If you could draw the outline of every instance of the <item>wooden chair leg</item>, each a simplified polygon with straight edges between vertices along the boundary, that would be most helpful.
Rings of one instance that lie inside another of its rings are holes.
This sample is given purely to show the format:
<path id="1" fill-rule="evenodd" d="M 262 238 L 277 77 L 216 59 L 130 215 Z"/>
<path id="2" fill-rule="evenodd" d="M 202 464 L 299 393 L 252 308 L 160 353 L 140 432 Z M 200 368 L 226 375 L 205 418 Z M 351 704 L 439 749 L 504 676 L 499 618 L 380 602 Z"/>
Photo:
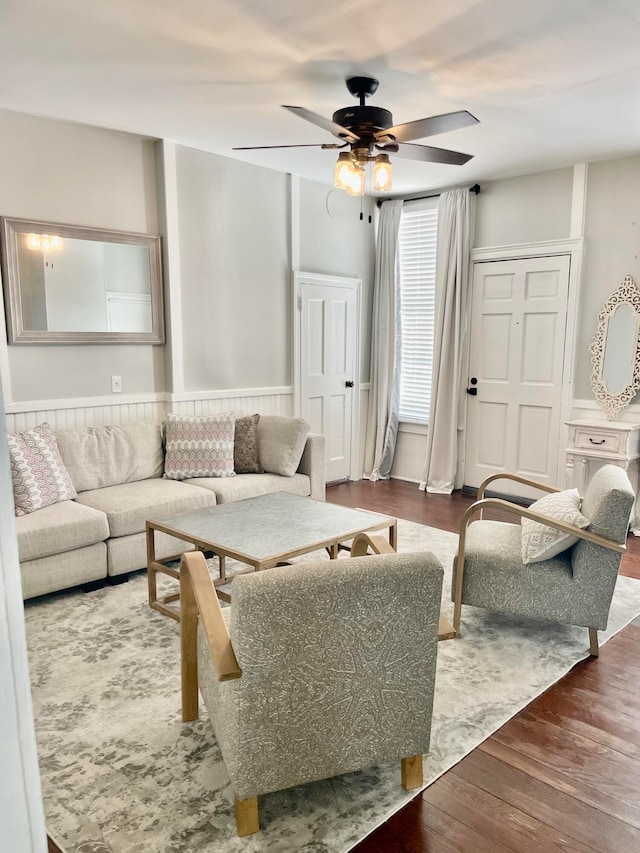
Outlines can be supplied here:
<path id="1" fill-rule="evenodd" d="M 257 797 L 251 797 L 241 800 L 234 796 L 234 804 L 237 835 L 241 837 L 253 834 L 259 832 L 259 823 L 258 802 Z"/>
<path id="2" fill-rule="evenodd" d="M 589 628 L 590 654 L 595 657 L 599 657 L 599 651 L 598 634 L 597 629 L 593 628 Z"/>
<path id="3" fill-rule="evenodd" d="M 412 790 L 421 787 L 423 783 L 423 776 L 422 755 L 415 755 L 401 759 L 401 778 L 403 787 L 407 790 Z"/>

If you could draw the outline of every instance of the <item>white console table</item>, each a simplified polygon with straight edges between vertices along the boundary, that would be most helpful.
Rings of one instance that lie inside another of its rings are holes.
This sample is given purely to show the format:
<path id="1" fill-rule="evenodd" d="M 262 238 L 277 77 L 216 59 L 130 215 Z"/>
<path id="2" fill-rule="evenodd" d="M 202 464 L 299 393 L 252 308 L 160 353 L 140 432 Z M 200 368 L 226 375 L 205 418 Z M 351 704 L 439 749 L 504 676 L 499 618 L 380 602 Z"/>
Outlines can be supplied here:
<path id="1" fill-rule="evenodd" d="M 569 430 L 569 445 L 566 450 L 566 488 L 577 486 L 582 495 L 592 473 L 593 464 L 611 463 L 623 468 L 627 472 L 637 497 L 639 480 L 640 438 L 640 424 L 609 421 L 576 420 L 567 423 Z M 636 496 L 631 518 L 631 529 L 636 535 L 640 534 L 640 519 L 638 515 L 638 501 Z"/>

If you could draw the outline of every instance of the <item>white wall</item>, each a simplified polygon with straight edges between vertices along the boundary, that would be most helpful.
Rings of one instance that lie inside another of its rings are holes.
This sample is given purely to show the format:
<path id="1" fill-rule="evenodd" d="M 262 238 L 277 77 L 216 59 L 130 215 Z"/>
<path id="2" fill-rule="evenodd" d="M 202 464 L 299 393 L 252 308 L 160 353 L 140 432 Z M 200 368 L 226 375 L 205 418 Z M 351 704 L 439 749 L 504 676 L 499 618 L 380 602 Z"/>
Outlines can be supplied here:
<path id="1" fill-rule="evenodd" d="M 627 275 L 631 275 L 640 289 L 640 156 L 589 164 L 588 171 L 585 222 L 585 252 L 576 349 L 575 398 L 594 400 L 589 380 L 591 365 L 587 349 L 597 329 L 597 316 L 603 304 Z"/>
<path id="2" fill-rule="evenodd" d="M 24 853 L 43 853 L 47 849 L 30 689 L 21 586 L 8 449 L 4 416 L 2 412 L 2 388 L 0 382 L 0 719 L 3 723 L 0 727 L 0 846 L 3 850 Z"/>
<path id="3" fill-rule="evenodd" d="M 183 146 L 177 146 L 176 153 L 184 375 L 184 390 L 248 388 L 289 385 L 291 381 L 290 252 L 289 237 L 289 178 L 285 174 Z"/>
<path id="4" fill-rule="evenodd" d="M 375 232 L 377 216 L 374 201 L 368 198 L 362 200 L 364 219 L 360 220 L 361 200 L 323 184 L 307 180 L 300 180 L 299 205 L 299 238 L 298 267 L 301 272 L 352 277 L 362 279 L 362 299 L 360 371 L 362 382 L 369 382 L 372 301 L 375 254 Z M 370 215 L 373 222 L 367 221 Z"/>
<path id="5" fill-rule="evenodd" d="M 573 178 L 573 168 L 557 170 L 491 182 L 483 182 L 476 203 L 475 248 L 562 239 L 569 237 Z"/>
<path id="6" fill-rule="evenodd" d="M 0 215 L 59 223 L 151 234 L 158 234 L 154 143 L 133 135 L 51 120 L 0 110 Z M 111 374 L 121 375 L 124 393 L 149 393 L 164 387 L 163 348 L 144 345 L 54 345 L 33 346 L 12 346 L 3 352 L 9 368 L 4 377 L 6 400 L 58 399 L 111 394 Z M 4 348 L 4 330 L 0 330 L 0 347 Z"/>

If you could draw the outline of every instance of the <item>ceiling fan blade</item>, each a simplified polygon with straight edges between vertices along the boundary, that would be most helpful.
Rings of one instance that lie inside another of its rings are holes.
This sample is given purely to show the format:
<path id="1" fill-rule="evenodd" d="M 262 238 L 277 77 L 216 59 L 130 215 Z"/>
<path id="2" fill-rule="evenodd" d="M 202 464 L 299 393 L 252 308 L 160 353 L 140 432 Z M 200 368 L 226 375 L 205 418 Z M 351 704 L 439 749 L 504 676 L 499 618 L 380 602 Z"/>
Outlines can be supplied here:
<path id="1" fill-rule="evenodd" d="M 401 143 L 393 156 L 400 156 L 416 160 L 437 163 L 457 165 L 463 165 L 469 161 L 474 156 L 468 154 L 430 146 L 426 146 L 407 143 Z M 384 152 L 385 148 L 381 146 L 375 146 Z"/>
<path id="2" fill-rule="evenodd" d="M 384 141 L 385 137 L 392 137 L 395 142 L 405 142 L 459 129 L 479 122 L 480 121 L 467 111 L 463 110 L 422 119 L 395 126 L 375 133 L 377 140 Z"/>
<path id="3" fill-rule="evenodd" d="M 348 129 L 305 108 L 296 106 L 281 105 L 286 109 L 306 120 L 326 130 L 341 139 L 351 142 L 358 141 L 360 137 L 353 133 Z"/>
<path id="4" fill-rule="evenodd" d="M 232 150 L 250 150 L 273 149 L 289 148 L 308 147 L 326 147 L 326 145 L 322 143 L 316 144 L 295 144 L 279 145 L 259 146 L 255 146 L 233 147 Z M 339 148 L 343 146 L 335 146 Z"/>

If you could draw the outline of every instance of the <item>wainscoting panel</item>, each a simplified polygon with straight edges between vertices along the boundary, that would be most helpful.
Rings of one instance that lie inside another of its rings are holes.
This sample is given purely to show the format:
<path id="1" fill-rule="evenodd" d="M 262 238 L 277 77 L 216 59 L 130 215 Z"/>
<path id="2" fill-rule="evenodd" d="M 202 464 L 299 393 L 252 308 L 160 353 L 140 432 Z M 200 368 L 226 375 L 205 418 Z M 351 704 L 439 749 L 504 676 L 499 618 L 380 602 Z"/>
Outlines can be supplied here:
<path id="1" fill-rule="evenodd" d="M 230 411 L 248 414 L 256 413 L 270 415 L 290 416 L 292 409 L 292 392 L 278 393 L 248 393 L 240 391 L 237 396 L 228 396 L 212 397 L 208 395 L 191 399 L 183 399 L 186 395 L 175 395 L 179 398 L 169 399 L 167 403 L 167 411 L 186 416 L 202 416 L 215 415 Z"/>
<path id="2" fill-rule="evenodd" d="M 48 422 L 52 428 L 58 430 L 93 426 L 112 425 L 137 421 L 161 422 L 165 415 L 165 403 L 163 399 L 150 402 L 128 402 L 121 405 L 90 405 L 55 408 L 31 407 L 27 410 L 6 413 L 7 432 L 18 432 L 30 429 L 44 421 Z M 13 403 L 10 408 L 15 409 L 21 404 Z"/>
<path id="3" fill-rule="evenodd" d="M 28 430 L 46 420 L 54 430 L 120 424 L 138 421 L 162 422 L 168 412 L 191 416 L 213 415 L 230 411 L 290 416 L 292 409 L 292 390 L 286 387 L 256 389 L 239 389 L 231 391 L 195 392 L 177 395 L 165 394 L 128 395 L 115 404 L 111 397 L 79 399 L 15 402 L 8 404 L 5 413 L 8 433 Z"/>

